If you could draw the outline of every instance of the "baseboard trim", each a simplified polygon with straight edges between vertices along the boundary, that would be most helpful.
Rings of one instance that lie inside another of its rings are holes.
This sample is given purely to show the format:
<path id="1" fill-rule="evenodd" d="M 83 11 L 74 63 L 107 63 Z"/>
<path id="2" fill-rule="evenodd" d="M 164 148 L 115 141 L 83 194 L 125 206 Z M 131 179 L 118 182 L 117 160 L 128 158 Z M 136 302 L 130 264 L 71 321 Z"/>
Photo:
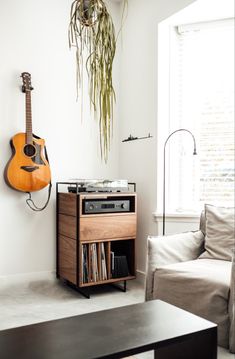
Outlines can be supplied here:
<path id="1" fill-rule="evenodd" d="M 0 285 L 11 285 L 20 283 L 24 283 L 26 284 L 34 281 L 49 280 L 55 280 L 56 276 L 54 271 L 42 271 L 40 272 L 35 272 L 25 273 L 15 274 L 0 276 Z"/>

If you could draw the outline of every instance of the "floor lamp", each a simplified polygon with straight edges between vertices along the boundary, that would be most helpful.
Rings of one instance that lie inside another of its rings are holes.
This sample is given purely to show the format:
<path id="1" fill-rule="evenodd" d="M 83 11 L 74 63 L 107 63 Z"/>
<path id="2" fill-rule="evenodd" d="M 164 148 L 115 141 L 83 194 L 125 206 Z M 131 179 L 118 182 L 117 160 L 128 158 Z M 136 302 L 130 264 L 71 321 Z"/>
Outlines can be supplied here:
<path id="1" fill-rule="evenodd" d="M 172 135 L 176 134 L 175 133 L 183 131 L 189 133 L 192 137 L 194 144 L 194 146 L 193 155 L 197 155 L 196 148 L 196 143 L 194 135 L 188 130 L 183 128 L 181 129 L 176 130 L 169 135 L 166 140 L 164 144 L 164 151 L 163 168 L 163 237 L 165 234 L 165 173 L 166 165 L 165 167 L 166 157 L 166 146 L 168 142 Z"/>

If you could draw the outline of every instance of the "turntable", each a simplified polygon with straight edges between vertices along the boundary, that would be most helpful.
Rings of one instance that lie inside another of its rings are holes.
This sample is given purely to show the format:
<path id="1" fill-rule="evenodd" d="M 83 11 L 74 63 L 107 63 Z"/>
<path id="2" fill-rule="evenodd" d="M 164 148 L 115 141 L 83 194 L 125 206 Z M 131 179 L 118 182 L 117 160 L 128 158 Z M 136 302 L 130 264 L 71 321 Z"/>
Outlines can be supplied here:
<path id="1" fill-rule="evenodd" d="M 68 186 L 68 191 L 73 193 L 90 192 L 127 192 L 129 191 L 129 187 L 130 185 L 134 186 L 134 192 L 135 190 L 135 185 L 134 183 L 130 183 L 129 184 L 127 180 L 117 180 L 97 179 L 72 179 Z"/>

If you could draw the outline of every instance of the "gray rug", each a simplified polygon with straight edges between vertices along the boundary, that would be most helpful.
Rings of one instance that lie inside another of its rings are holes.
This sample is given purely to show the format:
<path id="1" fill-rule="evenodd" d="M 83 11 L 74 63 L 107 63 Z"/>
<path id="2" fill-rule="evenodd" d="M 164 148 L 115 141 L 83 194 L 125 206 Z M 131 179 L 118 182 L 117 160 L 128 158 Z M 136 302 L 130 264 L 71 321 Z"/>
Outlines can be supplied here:
<path id="1" fill-rule="evenodd" d="M 128 292 L 124 293 L 110 286 L 95 287 L 91 291 L 91 299 L 86 299 L 77 292 L 69 288 L 56 280 L 46 280 L 26 283 L 4 284 L 0 282 L 0 311 L 1 315 L 0 322 L 0 330 L 31 324 L 56 319 L 73 316 L 90 312 L 113 308 L 141 302 L 144 302 L 144 288 L 136 281 L 130 281 L 127 285 Z M 218 348 L 218 359 L 234 359 L 235 357 L 222 348 Z M 136 355 L 135 358 L 142 359 L 153 359 L 153 352 L 148 352 L 140 355 Z"/>

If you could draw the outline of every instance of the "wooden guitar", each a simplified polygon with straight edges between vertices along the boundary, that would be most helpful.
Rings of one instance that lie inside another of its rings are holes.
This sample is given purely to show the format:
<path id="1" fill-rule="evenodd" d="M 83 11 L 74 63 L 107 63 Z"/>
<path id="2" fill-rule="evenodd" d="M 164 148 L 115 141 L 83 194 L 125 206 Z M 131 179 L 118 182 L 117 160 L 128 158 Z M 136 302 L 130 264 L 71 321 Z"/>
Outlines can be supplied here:
<path id="1" fill-rule="evenodd" d="M 45 149 L 45 141 L 39 137 L 35 136 L 32 132 L 32 122 L 31 99 L 31 92 L 33 89 L 31 85 L 31 75 L 24 71 L 22 74 L 23 83 L 22 90 L 25 94 L 26 108 L 26 132 L 17 134 L 11 139 L 10 143 L 12 150 L 12 155 L 7 165 L 6 166 L 4 175 L 6 183 L 13 189 L 24 192 L 31 192 L 40 190 L 50 184 L 51 176 L 48 160 L 45 158 L 46 154 Z"/>

